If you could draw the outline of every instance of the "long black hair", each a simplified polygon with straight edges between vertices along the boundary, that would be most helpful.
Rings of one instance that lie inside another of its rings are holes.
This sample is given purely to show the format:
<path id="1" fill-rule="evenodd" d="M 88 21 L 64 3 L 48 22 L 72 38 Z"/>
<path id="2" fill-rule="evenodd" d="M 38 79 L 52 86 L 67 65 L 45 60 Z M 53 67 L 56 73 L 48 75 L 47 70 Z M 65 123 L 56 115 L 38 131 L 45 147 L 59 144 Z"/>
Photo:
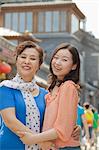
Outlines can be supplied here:
<path id="1" fill-rule="evenodd" d="M 58 85 L 56 86 L 58 86 L 62 85 L 60 84 L 68 80 L 72 80 L 73 82 L 77 84 L 79 81 L 80 67 L 80 59 L 79 54 L 77 48 L 76 48 L 70 44 L 66 43 L 61 43 L 63 44 L 58 45 L 58 47 L 56 47 L 52 56 L 50 63 L 50 67 L 51 77 L 52 75 L 51 80 L 52 78 L 51 84 L 48 89 L 50 91 L 53 89 L 56 84 Z M 76 64 L 77 65 L 75 70 L 71 70 L 67 75 L 66 74 L 63 80 L 59 81 L 58 80 L 56 75 L 54 75 L 52 68 L 52 62 L 53 58 L 59 50 L 60 50 L 63 49 L 65 50 L 66 48 L 72 55 L 73 64 L 75 65 Z"/>

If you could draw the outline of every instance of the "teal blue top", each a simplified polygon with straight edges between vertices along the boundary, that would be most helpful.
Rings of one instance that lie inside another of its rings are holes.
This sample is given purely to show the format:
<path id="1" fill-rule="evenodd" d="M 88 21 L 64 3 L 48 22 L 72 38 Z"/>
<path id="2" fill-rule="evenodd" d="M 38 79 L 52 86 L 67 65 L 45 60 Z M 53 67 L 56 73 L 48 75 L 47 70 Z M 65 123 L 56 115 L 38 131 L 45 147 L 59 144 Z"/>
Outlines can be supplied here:
<path id="1" fill-rule="evenodd" d="M 83 125 L 82 120 L 82 116 L 84 113 L 84 108 L 78 104 L 77 109 L 77 125 L 80 125 L 82 128 Z"/>
<path id="2" fill-rule="evenodd" d="M 3 86 L 4 87 L 0 87 L 0 110 L 7 109 L 5 108 L 15 107 L 16 112 L 16 116 L 18 120 L 20 120 L 25 126 L 26 124 L 26 108 L 25 104 L 21 91 L 19 90 L 14 89 Z M 25 145 L 20 141 L 19 137 L 6 127 L 5 123 L 3 121 L 3 123 L 0 130 L 0 150 L 25 150 Z M 41 88 L 40 87 L 40 91 L 39 95 L 34 97 L 36 103 L 40 112 L 40 131 L 42 128 L 43 121 L 45 109 L 45 96 L 47 93 L 47 91 L 45 89 Z"/>

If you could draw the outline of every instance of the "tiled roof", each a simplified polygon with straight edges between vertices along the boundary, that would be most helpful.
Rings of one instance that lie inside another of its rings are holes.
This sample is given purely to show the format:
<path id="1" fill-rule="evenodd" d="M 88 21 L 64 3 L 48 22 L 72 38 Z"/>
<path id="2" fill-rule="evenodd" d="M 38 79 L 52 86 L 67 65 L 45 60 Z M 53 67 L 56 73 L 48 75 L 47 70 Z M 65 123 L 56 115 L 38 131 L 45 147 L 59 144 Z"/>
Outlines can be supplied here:
<path id="1" fill-rule="evenodd" d="M 35 2 L 31 1 L 33 2 L 26 1 L 28 2 L 21 1 L 23 2 L 14 2 L 4 3 L 3 2 L 2 7 L 5 6 L 3 7 L 16 6 L 28 6 L 29 5 L 33 6 L 37 6 L 41 5 L 40 6 L 48 5 L 52 5 L 55 4 L 53 5 L 64 4 L 71 4 L 74 2 L 68 1 L 55 1 L 41 2 Z"/>

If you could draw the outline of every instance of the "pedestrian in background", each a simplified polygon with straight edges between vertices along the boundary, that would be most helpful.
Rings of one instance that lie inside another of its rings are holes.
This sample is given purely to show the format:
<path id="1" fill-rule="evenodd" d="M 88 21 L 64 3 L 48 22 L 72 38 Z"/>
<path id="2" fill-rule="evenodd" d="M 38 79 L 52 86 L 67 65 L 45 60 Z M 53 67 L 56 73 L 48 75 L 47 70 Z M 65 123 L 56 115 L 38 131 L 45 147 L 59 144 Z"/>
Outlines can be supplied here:
<path id="1" fill-rule="evenodd" d="M 93 124 L 94 116 L 89 103 L 87 102 L 86 101 L 83 105 L 84 107 L 85 117 L 87 121 L 89 132 L 90 145 L 94 144 L 93 143 Z"/>
<path id="2" fill-rule="evenodd" d="M 89 141 L 89 133 L 88 126 L 85 115 L 84 110 L 84 108 L 80 105 L 78 103 L 77 112 L 77 124 L 82 128 L 80 129 L 84 130 L 87 141 Z M 81 134 L 81 139 L 82 137 L 82 132 Z"/>
<path id="3" fill-rule="evenodd" d="M 93 117 L 94 115 L 93 124 L 93 132 L 94 144 L 95 144 L 97 140 L 98 128 L 98 123 L 99 119 L 97 109 L 93 107 L 92 106 Z"/>

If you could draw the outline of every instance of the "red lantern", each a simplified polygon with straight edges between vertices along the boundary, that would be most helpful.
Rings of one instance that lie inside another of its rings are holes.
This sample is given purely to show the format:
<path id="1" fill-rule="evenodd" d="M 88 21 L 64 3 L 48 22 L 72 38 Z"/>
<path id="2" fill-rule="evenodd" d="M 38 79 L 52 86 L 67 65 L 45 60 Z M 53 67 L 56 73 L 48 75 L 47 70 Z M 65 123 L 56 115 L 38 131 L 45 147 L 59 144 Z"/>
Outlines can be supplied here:
<path id="1" fill-rule="evenodd" d="M 4 62 L 1 62 L 0 65 L 0 73 L 6 73 L 6 74 L 11 72 L 11 70 L 12 70 L 10 65 Z"/>

